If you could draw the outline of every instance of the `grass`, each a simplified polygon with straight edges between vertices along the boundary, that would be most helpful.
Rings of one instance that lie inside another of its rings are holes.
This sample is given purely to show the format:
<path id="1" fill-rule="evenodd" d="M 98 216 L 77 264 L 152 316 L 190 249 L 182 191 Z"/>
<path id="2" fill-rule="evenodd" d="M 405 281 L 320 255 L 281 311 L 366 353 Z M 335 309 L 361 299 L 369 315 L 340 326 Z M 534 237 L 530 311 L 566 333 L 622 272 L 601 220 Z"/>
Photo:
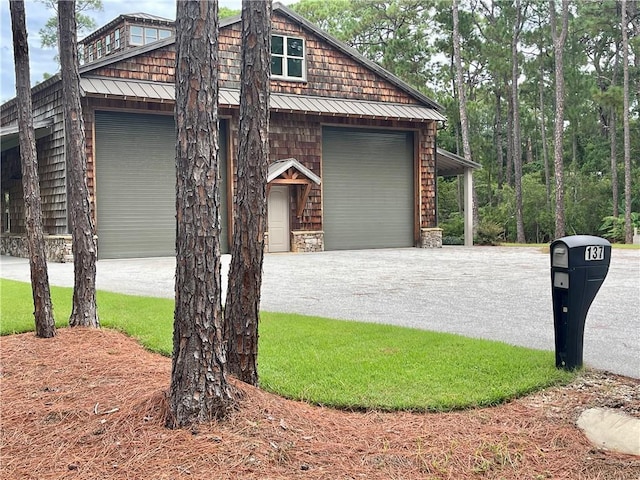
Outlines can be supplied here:
<path id="1" fill-rule="evenodd" d="M 136 339 L 146 348 L 166 356 L 171 355 L 172 349 L 173 316 L 174 304 L 172 299 L 150 298 L 99 291 L 97 293 L 98 310 L 102 326 L 119 330 Z M 33 308 L 30 284 L 26 283 L 0 279 L 0 335 L 34 331 Z M 72 288 L 51 286 L 51 292 L 56 328 L 67 327 L 72 304 Z"/>
<path id="2" fill-rule="evenodd" d="M 503 343 L 393 326 L 344 321 L 290 314 L 262 312 L 260 326 L 259 371 L 262 388 L 287 397 L 338 408 L 429 411 L 440 411 L 496 404 L 551 385 L 570 381 L 575 374 L 555 369 L 554 353 L 512 346 Z M 149 350 L 170 356 L 172 345 L 173 300 L 139 297 L 99 291 L 97 301 L 103 327 L 115 328 L 137 339 Z M 0 279 L 0 334 L 4 335 L 34 330 L 30 284 Z M 72 289 L 52 286 L 51 290 L 57 327 L 64 327 L 70 312 Z"/>

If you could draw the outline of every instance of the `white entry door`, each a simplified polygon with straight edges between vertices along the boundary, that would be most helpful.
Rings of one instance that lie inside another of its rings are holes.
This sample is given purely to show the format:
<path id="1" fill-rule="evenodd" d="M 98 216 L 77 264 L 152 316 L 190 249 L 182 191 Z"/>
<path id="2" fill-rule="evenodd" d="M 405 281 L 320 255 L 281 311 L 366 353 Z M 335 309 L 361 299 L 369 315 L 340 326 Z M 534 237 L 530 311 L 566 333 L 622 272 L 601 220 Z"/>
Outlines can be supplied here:
<path id="1" fill-rule="evenodd" d="M 268 201 L 268 221 L 269 243 L 269 252 L 290 252 L 289 212 L 289 194 L 288 187 L 284 186 L 271 186 Z"/>

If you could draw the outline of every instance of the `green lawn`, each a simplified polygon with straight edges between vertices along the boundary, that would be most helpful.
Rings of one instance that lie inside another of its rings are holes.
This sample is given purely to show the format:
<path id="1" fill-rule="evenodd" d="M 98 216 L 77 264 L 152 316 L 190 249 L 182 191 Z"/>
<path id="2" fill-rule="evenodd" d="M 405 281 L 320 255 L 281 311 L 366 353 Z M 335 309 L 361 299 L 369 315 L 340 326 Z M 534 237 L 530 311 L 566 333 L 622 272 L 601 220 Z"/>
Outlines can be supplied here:
<path id="1" fill-rule="evenodd" d="M 344 321 L 290 314 L 262 312 L 260 326 L 259 371 L 262 388 L 287 397 L 338 408 L 431 411 L 438 411 L 496 404 L 554 384 L 569 382 L 576 375 L 555 369 L 554 353 L 512 346 L 497 342 L 466 338 L 461 336 L 383 325 Z M 132 296 L 99 291 L 97 299 L 102 326 L 120 330 L 137 339 L 148 349 L 169 356 L 172 345 L 173 300 Z M 0 279 L 0 333 L 4 335 L 34 330 L 30 284 Z M 70 311 L 72 292 L 70 288 L 51 287 L 57 327 L 64 327 Z"/>

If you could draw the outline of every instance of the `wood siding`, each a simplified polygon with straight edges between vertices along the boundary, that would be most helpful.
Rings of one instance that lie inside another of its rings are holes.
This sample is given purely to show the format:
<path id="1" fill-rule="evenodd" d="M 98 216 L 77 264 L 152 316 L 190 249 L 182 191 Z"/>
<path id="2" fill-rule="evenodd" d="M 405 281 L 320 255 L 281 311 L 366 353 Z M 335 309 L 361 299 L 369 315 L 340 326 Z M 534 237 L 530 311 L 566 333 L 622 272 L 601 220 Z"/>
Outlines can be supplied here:
<path id="1" fill-rule="evenodd" d="M 281 93 L 409 104 L 420 104 L 417 100 L 363 65 L 334 47 L 313 33 L 290 21 L 275 11 L 272 16 L 273 22 L 273 33 L 297 36 L 305 38 L 306 81 L 271 80 L 271 92 Z M 123 60 L 92 71 L 91 75 L 160 82 L 173 83 L 175 71 L 175 45 L 169 45 L 138 56 Z M 241 23 L 235 23 L 220 30 L 220 46 L 219 59 L 220 63 L 219 82 L 220 88 L 240 90 L 241 58 Z"/>
<path id="2" fill-rule="evenodd" d="M 434 158 L 436 126 L 435 122 L 417 125 L 410 122 L 396 121 L 384 121 L 349 118 L 341 118 L 322 116 L 307 116 L 299 114 L 272 113 L 270 125 L 270 162 L 292 157 L 322 178 L 322 125 L 380 128 L 395 130 L 416 130 L 417 145 L 416 160 L 419 170 L 416 174 L 419 184 L 416 193 L 416 212 L 420 212 L 419 227 L 436 227 L 436 175 Z M 292 230 L 322 230 L 322 187 L 314 184 L 310 192 L 302 217 L 297 217 L 294 210 L 295 202 L 291 200 Z M 231 119 L 231 150 L 232 166 L 237 160 L 237 113 Z"/>
<path id="3" fill-rule="evenodd" d="M 61 82 L 56 82 L 49 84 L 45 82 L 44 87 L 35 89 L 33 96 L 34 122 L 46 119 L 53 118 L 52 133 L 37 140 L 38 169 L 42 202 L 43 224 L 43 230 L 45 234 L 57 235 L 68 233 L 67 219 L 66 177 L 64 127 L 61 99 Z M 5 186 L 4 175 L 6 160 L 8 168 L 13 168 L 10 163 L 19 162 L 18 147 L 2 153 L 3 169 L 2 191 L 9 191 L 10 203 L 11 233 L 21 234 L 25 233 L 24 216 L 24 207 L 20 183 L 10 186 Z M 17 122 L 16 102 L 6 103 L 2 111 L 2 126 Z M 17 170 L 21 170 L 18 163 Z"/>
<path id="4" fill-rule="evenodd" d="M 338 50 L 316 35 L 303 29 L 300 25 L 290 22 L 288 18 L 274 12 L 272 19 L 272 33 L 290 35 L 305 38 L 305 56 L 307 68 L 306 82 L 301 82 L 278 80 L 271 80 L 272 92 L 367 100 L 374 101 L 417 104 L 418 102 L 405 92 L 368 69 L 360 63 Z"/>
<path id="5" fill-rule="evenodd" d="M 158 82 L 174 83 L 175 79 L 175 45 L 174 44 L 161 48 L 159 48 L 145 54 L 129 58 L 91 71 L 91 75 Z"/>

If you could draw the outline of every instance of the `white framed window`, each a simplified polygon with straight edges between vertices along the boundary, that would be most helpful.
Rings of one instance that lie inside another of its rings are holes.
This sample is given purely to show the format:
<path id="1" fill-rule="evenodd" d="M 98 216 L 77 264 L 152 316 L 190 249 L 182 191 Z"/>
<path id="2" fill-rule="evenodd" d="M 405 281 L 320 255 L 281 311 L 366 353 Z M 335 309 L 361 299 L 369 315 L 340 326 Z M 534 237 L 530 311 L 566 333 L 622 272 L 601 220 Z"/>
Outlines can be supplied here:
<path id="1" fill-rule="evenodd" d="M 109 54 L 111 51 L 111 39 L 110 35 L 107 35 L 105 38 L 104 42 L 105 48 L 105 54 Z"/>
<path id="2" fill-rule="evenodd" d="M 172 31 L 168 29 L 156 28 L 152 27 L 130 26 L 130 45 L 145 45 L 172 36 Z"/>
<path id="3" fill-rule="evenodd" d="M 114 49 L 116 50 L 120 49 L 120 30 L 118 29 L 117 28 L 114 32 Z"/>
<path id="4" fill-rule="evenodd" d="M 137 26 L 131 26 L 130 29 L 130 42 L 129 40 L 130 45 L 144 45 L 144 31 L 143 27 Z"/>
<path id="5" fill-rule="evenodd" d="M 295 80 L 306 80 L 305 50 L 304 38 L 280 35 L 272 35 L 271 52 L 271 77 Z"/>
<path id="6" fill-rule="evenodd" d="M 103 51 L 102 40 L 98 40 L 96 43 L 96 55 L 98 59 L 102 57 L 103 55 Z"/>
<path id="7" fill-rule="evenodd" d="M 154 42 L 158 40 L 158 29 L 156 28 L 148 28 L 148 27 L 144 29 L 144 44 L 146 44 Z"/>
<path id="8" fill-rule="evenodd" d="M 93 45 L 91 45 L 91 44 L 87 46 L 88 54 L 88 62 L 92 62 L 94 60 L 94 56 Z"/>

